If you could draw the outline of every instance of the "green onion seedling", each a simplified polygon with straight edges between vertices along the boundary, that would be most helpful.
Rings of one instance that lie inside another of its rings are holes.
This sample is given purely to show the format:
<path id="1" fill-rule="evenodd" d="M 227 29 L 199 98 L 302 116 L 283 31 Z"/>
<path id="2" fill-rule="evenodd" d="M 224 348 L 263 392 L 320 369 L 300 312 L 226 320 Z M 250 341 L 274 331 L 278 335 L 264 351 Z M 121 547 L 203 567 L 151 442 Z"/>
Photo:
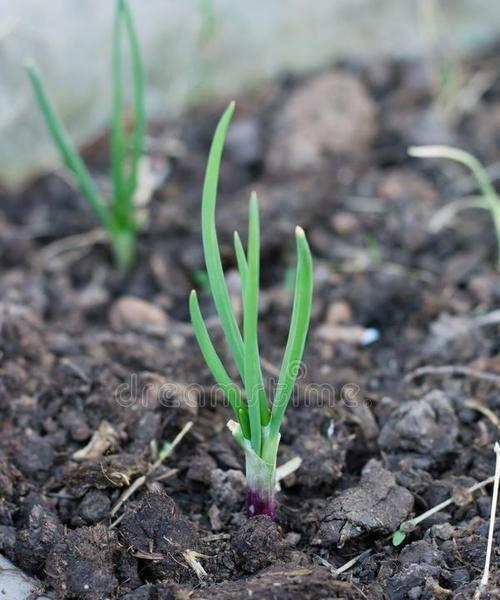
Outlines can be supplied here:
<path id="1" fill-rule="evenodd" d="M 303 230 L 298 226 L 295 233 L 298 257 L 295 278 L 294 299 L 289 333 L 273 402 L 269 405 L 264 386 L 259 353 L 257 330 L 258 320 L 260 253 L 259 213 L 257 197 L 254 192 L 250 197 L 248 242 L 246 254 L 238 233 L 233 234 L 237 265 L 240 274 L 243 304 L 243 331 L 241 332 L 231 305 L 230 296 L 224 277 L 215 224 L 215 211 L 219 170 L 226 133 L 235 107 L 231 102 L 218 123 L 209 153 L 204 182 L 202 202 L 202 238 L 206 267 L 210 288 L 225 337 L 245 390 L 246 401 L 239 387 L 230 377 L 211 341 L 200 310 L 196 292 L 191 292 L 189 306 L 193 328 L 203 356 L 214 378 L 225 394 L 236 416 L 236 421 L 230 420 L 227 426 L 245 453 L 247 486 L 247 516 L 266 515 L 274 519 L 276 513 L 275 484 L 277 451 L 280 439 L 280 428 L 286 408 L 292 393 L 303 352 L 310 319 L 313 285 L 313 270 L 311 253 Z"/>
<path id="2" fill-rule="evenodd" d="M 409 147 L 408 154 L 413 157 L 424 158 L 444 158 L 452 160 L 466 166 L 472 173 L 476 181 L 481 194 L 481 198 L 479 203 L 475 202 L 466 204 L 461 208 L 475 207 L 473 208 L 483 208 L 490 211 L 495 229 L 497 244 L 497 265 L 500 270 L 500 197 L 493 186 L 486 170 L 478 160 L 471 154 L 461 149 L 443 145 L 438 145 L 434 146 L 425 146 Z"/>
<path id="3" fill-rule="evenodd" d="M 39 107 L 43 115 L 53 141 L 98 220 L 108 233 L 115 261 L 119 268 L 124 269 L 130 265 L 134 258 L 137 229 L 139 224 L 134 212 L 133 199 L 138 181 L 139 162 L 143 153 L 145 124 L 144 101 L 144 79 L 139 47 L 132 16 L 126 0 L 117 0 L 113 36 L 112 76 L 113 80 L 112 124 L 111 139 L 111 165 L 113 185 L 113 199 L 109 205 L 105 202 L 58 116 L 48 96 L 40 73 L 35 64 L 29 63 L 26 67 Z M 130 49 L 134 94 L 134 131 L 127 130 L 124 126 L 123 114 L 122 69 L 122 35 L 124 31 Z"/>
<path id="4" fill-rule="evenodd" d="M 398 546 L 403 543 L 409 533 L 415 529 L 419 524 L 438 512 L 443 510 L 455 502 L 454 498 L 452 497 L 432 507 L 423 513 L 400 524 L 399 528 L 392 533 L 392 542 L 394 546 Z M 500 475 L 496 474 L 495 475 L 487 478 L 469 487 L 465 491 L 468 495 L 472 494 L 476 491 L 481 489 L 490 484 L 495 482 L 495 478 Z M 495 452 L 497 452 L 496 447 L 495 448 Z"/>

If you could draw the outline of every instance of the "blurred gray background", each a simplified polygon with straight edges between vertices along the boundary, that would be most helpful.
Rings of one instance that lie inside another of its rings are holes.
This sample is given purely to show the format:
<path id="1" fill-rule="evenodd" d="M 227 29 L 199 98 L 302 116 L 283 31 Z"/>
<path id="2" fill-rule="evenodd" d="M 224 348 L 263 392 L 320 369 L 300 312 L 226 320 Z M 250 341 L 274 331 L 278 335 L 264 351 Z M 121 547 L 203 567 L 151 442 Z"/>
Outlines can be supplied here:
<path id="1" fill-rule="evenodd" d="M 432 58 L 436 52 L 449 52 L 456 56 L 485 45 L 500 34 L 500 2 L 494 0 L 306 0 L 129 0 L 139 34 L 146 77 L 148 118 L 175 115 L 184 108 L 211 97 L 236 94 L 261 81 L 283 72 L 299 73 L 326 65 L 343 56 L 356 56 L 371 60 L 383 56 Z M 109 121 L 110 97 L 110 49 L 114 4 L 113 0 L 0 0 L 0 183 L 14 185 L 58 161 L 27 82 L 23 66 L 29 57 L 39 65 L 58 111 L 77 143 L 87 141 L 104 129 Z"/>

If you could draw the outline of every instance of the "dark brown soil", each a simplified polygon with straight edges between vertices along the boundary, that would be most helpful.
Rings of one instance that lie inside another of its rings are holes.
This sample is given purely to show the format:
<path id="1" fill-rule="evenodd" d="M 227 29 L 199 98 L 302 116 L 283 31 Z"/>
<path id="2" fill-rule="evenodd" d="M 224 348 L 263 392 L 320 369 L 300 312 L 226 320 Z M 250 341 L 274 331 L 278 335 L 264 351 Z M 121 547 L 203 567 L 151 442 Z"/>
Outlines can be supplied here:
<path id="1" fill-rule="evenodd" d="M 485 554 L 491 488 L 468 495 L 463 490 L 494 473 L 493 443 L 499 438 L 500 323 L 482 318 L 500 307 L 500 277 L 496 269 L 495 235 L 489 215 L 476 210 L 460 213 L 437 234 L 429 231 L 429 221 L 443 204 L 476 191 L 466 172 L 450 162 L 409 160 L 405 150 L 410 144 L 453 143 L 469 149 L 488 165 L 500 160 L 500 76 L 468 112 L 445 114 L 436 100 L 436 82 L 427 63 L 345 63 L 310 78 L 271 83 L 240 99 L 225 151 L 217 219 L 230 289 L 238 293 L 231 236 L 236 228 L 245 237 L 247 200 L 253 188 L 260 194 L 262 236 L 262 277 L 260 343 L 269 382 L 274 381 L 286 339 L 291 307 L 290 277 L 294 263 L 293 231 L 297 223 L 305 227 L 315 259 L 315 288 L 312 324 L 302 372 L 283 426 L 279 463 L 298 456 L 303 464 L 281 483 L 277 524 L 262 517 L 246 521 L 242 454 L 224 425 L 231 414 L 218 400 L 188 323 L 187 296 L 193 285 L 200 290 L 203 308 L 222 353 L 224 346 L 205 285 L 200 234 L 200 190 L 210 138 L 224 103 L 192 111 L 178 122 L 154 128 L 156 160 L 168 167 L 168 176 L 148 205 L 149 217 L 139 240 L 137 263 L 125 276 L 116 272 L 86 204 L 62 175 L 46 174 L 16 194 L 2 192 L 0 210 L 0 551 L 43 584 L 55 598 L 144 600 L 224 598 L 469 599 L 478 585 Z M 457 501 L 418 526 L 399 547 L 392 546 L 391 535 L 401 522 L 453 496 Z M 195 423 L 168 459 L 152 469 L 162 444 L 172 441 L 189 420 Z M 490 587 L 483 597 L 498 597 L 500 531 L 497 526 Z M 106 145 L 100 142 L 87 157 L 98 175 L 106 166 Z M 404 378 L 421 366 L 455 368 Z M 471 73 L 492 62 L 489 57 L 470 61 Z M 362 558 L 339 575 L 335 570 L 359 554 Z M 139 485 L 127 498 L 121 496 L 132 485 Z"/>

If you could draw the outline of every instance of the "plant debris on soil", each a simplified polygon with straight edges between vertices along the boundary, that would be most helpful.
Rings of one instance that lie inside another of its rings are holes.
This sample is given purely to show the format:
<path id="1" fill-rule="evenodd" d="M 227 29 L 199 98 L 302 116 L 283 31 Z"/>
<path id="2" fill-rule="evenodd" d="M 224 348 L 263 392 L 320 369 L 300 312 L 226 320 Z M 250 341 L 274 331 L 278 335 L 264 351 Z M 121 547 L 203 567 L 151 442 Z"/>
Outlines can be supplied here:
<path id="1" fill-rule="evenodd" d="M 228 357 L 206 286 L 200 235 L 201 182 L 214 126 L 225 102 L 194 110 L 177 122 L 153 126 L 150 154 L 165 176 L 145 208 L 149 216 L 138 241 L 136 264 L 125 274 L 117 272 L 85 201 L 61 173 L 44 174 L 17 193 L 0 191 L 0 551 L 56 598 L 149 600 L 226 598 L 471 599 L 480 581 L 486 549 L 491 488 L 468 494 L 464 490 L 494 474 L 494 442 L 499 439 L 500 376 L 500 292 L 494 228 L 487 212 L 471 210 L 456 214 L 438 234 L 428 227 L 438 208 L 476 190 L 468 173 L 452 162 L 412 160 L 405 152 L 410 144 L 450 143 L 468 149 L 488 166 L 500 161 L 500 62 L 491 54 L 468 61 L 471 73 L 496 60 L 499 76 L 472 108 L 452 115 L 440 108 L 432 65 L 422 62 L 346 62 L 309 77 L 271 82 L 238 100 L 222 163 L 217 223 L 229 287 L 239 311 L 239 285 L 232 248 L 233 230 L 245 233 L 248 198 L 254 188 L 260 195 L 263 264 L 259 338 L 267 384 L 274 385 L 288 331 L 292 294 L 288 281 L 294 262 L 293 233 L 296 223 L 305 228 L 316 263 L 312 322 L 302 369 L 283 425 L 278 465 L 299 456 L 302 464 L 280 482 L 277 523 L 263 517 L 246 520 L 242 454 L 225 425 L 231 411 L 221 401 L 195 341 L 188 316 L 188 293 L 194 285 L 220 351 Z M 390 539 L 400 524 L 451 497 L 455 502 L 418 525 L 397 548 Z M 489 585 L 482 597 L 498 598 L 500 523 L 497 519 Z M 98 180 L 106 168 L 107 144 L 104 138 L 88 149 L 86 158 Z M 160 453 L 191 420 L 192 426 L 164 461 Z"/>

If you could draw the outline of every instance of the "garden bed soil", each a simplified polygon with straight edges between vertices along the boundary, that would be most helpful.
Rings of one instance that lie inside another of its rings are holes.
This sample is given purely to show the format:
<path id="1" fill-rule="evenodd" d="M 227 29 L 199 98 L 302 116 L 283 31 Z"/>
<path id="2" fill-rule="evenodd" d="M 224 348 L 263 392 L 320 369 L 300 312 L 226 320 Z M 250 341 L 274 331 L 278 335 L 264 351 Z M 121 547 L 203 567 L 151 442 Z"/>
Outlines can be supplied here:
<path id="1" fill-rule="evenodd" d="M 206 288 L 200 234 L 200 191 L 211 134 L 225 103 L 197 108 L 175 122 L 152 125 L 151 155 L 165 178 L 150 200 L 135 266 L 126 274 L 118 273 L 85 202 L 62 172 L 43 175 L 18 193 L 1 192 L 0 209 L 0 551 L 56 598 L 104 599 L 306 598 L 389 599 L 471 598 L 480 580 L 485 555 L 491 488 L 465 495 L 464 489 L 494 474 L 493 444 L 499 438 L 500 332 L 498 321 L 483 319 L 500 305 L 495 236 L 489 214 L 478 210 L 459 213 L 438 234 L 428 230 L 432 216 L 446 203 L 475 192 L 474 182 L 455 163 L 409 159 L 405 149 L 411 144 L 452 143 L 469 149 L 488 165 L 500 159 L 500 77 L 472 107 L 462 108 L 458 91 L 454 110 L 437 101 L 433 64 L 418 62 L 349 62 L 305 78 L 271 82 L 238 100 L 222 164 L 217 220 L 227 278 L 238 307 L 238 281 L 232 249 L 233 230 L 246 237 L 247 201 L 253 188 L 260 194 L 262 239 L 262 283 L 259 336 L 266 377 L 272 387 L 286 341 L 291 310 L 295 224 L 305 227 L 315 261 L 315 287 L 312 322 L 301 374 L 283 425 L 279 464 L 300 456 L 302 465 L 281 482 L 277 523 L 263 517 L 246 520 L 243 454 L 225 426 L 231 412 L 218 398 L 188 322 L 187 296 L 196 286 L 218 348 L 228 357 Z M 400 523 L 451 497 L 456 502 L 422 523 L 396 548 L 390 538 Z M 86 157 L 105 186 L 107 146 L 104 139 L 87 150 Z M 489 588 L 482 597 L 498 597 L 500 528 L 497 523 Z M 190 421 L 193 425 L 166 460 L 152 468 L 164 443 L 171 442 Z M 469 72 L 492 67 L 492 55 L 469 60 Z M 409 377 L 419 366 L 454 366 Z M 341 575 L 334 570 L 358 555 L 362 557 Z"/>

